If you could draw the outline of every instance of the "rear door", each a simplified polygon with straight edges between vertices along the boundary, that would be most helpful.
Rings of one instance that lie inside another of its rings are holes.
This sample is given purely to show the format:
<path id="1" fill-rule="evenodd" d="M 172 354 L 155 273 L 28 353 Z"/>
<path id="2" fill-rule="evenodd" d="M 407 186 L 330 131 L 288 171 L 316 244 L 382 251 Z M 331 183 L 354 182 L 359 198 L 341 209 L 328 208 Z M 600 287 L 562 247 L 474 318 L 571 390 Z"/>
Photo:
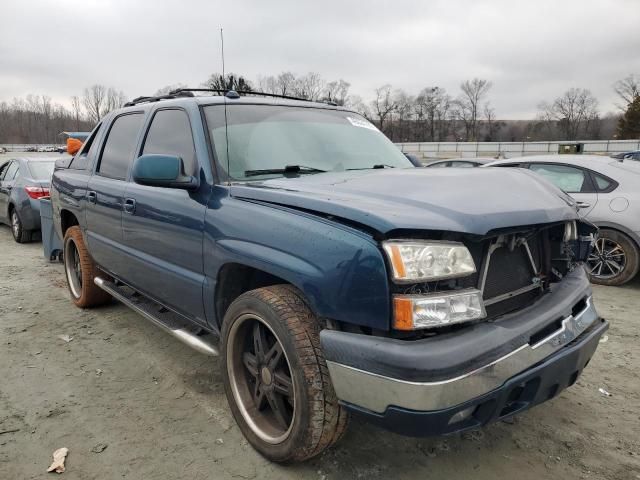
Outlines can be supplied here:
<path id="1" fill-rule="evenodd" d="M 86 236 L 91 254 L 97 263 L 112 273 L 119 276 L 124 270 L 126 260 L 122 246 L 122 213 L 127 174 L 138 144 L 140 132 L 144 116 L 143 112 L 133 112 L 117 116 L 110 126 L 100 152 L 94 173 L 88 183 L 86 198 Z"/>
<path id="2" fill-rule="evenodd" d="M 205 211 L 210 189 L 208 184 L 202 181 L 198 191 L 140 185 L 133 182 L 127 184 L 125 196 L 126 208 L 122 218 L 123 230 L 123 241 L 128 255 L 123 277 L 135 287 L 168 307 L 201 323 L 205 323 L 202 292 L 204 279 L 202 249 Z M 163 154 L 179 156 L 183 161 L 186 174 L 200 177 L 200 169 L 195 150 L 191 124 L 187 112 L 176 108 L 157 109 L 153 115 L 139 154 Z M 209 161 L 203 158 L 201 162 Z"/>
<path id="3" fill-rule="evenodd" d="M 592 180 L 591 174 L 588 170 L 572 165 L 549 163 L 530 163 L 529 168 L 535 172 L 542 176 L 567 193 L 578 202 L 582 203 L 584 207 L 578 211 L 582 216 L 586 216 L 591 212 L 598 202 L 598 195 Z"/>

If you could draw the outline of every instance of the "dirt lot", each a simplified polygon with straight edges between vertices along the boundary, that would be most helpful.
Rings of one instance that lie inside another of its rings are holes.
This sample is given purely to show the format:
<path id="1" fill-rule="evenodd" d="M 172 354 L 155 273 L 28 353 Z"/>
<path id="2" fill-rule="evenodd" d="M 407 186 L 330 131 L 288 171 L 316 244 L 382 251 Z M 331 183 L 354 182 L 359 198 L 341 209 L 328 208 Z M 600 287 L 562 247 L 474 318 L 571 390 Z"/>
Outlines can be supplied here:
<path id="1" fill-rule="evenodd" d="M 640 479 L 640 343 L 639 338 L 640 278 L 625 288 L 595 288 L 597 308 L 612 324 L 607 338 L 577 384 L 552 401 L 527 412 L 510 423 L 499 423 L 463 436 L 429 439 L 411 439 L 389 434 L 355 420 L 341 443 L 320 457 L 302 465 L 284 467 L 268 463 L 251 449 L 238 431 L 228 410 L 219 373 L 219 363 L 192 351 L 117 302 L 101 309 L 83 311 L 71 306 L 61 264 L 49 264 L 42 255 L 40 242 L 21 246 L 13 242 L 9 229 L 0 225 L 0 478 L 21 479 L 44 478 L 54 450 L 62 446 L 70 448 L 64 479 L 155 478 L 228 479 L 352 479 L 408 479 L 497 478 L 540 479 L 571 478 Z M 73 337 L 69 344 L 59 338 L 60 334 Z M 599 392 L 600 387 L 612 394 L 608 397 Z"/>

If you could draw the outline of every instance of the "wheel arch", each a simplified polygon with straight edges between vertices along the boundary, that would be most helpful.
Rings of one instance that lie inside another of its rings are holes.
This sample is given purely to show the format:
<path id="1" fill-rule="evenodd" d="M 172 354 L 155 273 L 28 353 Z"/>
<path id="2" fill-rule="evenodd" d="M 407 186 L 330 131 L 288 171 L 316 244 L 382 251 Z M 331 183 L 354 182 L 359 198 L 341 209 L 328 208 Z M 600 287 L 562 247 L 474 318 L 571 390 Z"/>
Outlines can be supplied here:
<path id="1" fill-rule="evenodd" d="M 625 235 L 630 238 L 640 253 L 640 239 L 636 233 L 629 229 L 619 224 L 612 222 L 601 221 L 592 223 L 600 229 L 604 229 L 613 230 Z"/>
<path id="2" fill-rule="evenodd" d="M 65 209 L 60 209 L 60 221 L 61 231 L 63 238 L 68 228 L 75 225 L 80 225 L 78 220 L 75 214 L 69 210 Z"/>
<path id="3" fill-rule="evenodd" d="M 239 262 L 228 262 L 221 266 L 218 273 L 214 295 L 215 320 L 220 329 L 225 314 L 228 308 L 234 300 L 244 293 L 259 288 L 282 284 L 294 286 L 303 292 L 301 288 L 289 279 L 283 277 L 275 274 L 262 267 Z M 308 299 L 307 300 L 311 309 L 316 313 Z"/>

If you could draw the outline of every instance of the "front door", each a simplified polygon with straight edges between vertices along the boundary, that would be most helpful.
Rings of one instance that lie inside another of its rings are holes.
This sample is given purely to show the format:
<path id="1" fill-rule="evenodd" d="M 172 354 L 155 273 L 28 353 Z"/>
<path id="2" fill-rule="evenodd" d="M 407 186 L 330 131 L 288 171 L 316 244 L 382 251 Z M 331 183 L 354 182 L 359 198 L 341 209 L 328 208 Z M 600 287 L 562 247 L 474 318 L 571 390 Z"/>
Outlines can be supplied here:
<path id="1" fill-rule="evenodd" d="M 122 215 L 127 174 L 136 149 L 144 115 L 139 112 L 118 116 L 111 125 L 97 162 L 95 172 L 88 183 L 87 194 L 86 236 L 92 256 L 96 262 L 118 276 L 124 272 L 125 258 L 122 245 Z"/>
<path id="2" fill-rule="evenodd" d="M 135 287 L 168 307 L 205 325 L 202 291 L 204 282 L 203 263 L 203 239 L 204 219 L 210 188 L 204 181 L 196 192 L 182 189 L 147 186 L 129 182 L 125 194 L 125 208 L 122 219 L 123 231 L 123 240 L 128 256 L 123 276 Z M 165 154 L 179 156 L 183 161 L 186 175 L 198 175 L 199 171 L 189 119 L 186 112 L 180 109 L 159 109 L 153 116 L 141 150 L 141 154 Z"/>

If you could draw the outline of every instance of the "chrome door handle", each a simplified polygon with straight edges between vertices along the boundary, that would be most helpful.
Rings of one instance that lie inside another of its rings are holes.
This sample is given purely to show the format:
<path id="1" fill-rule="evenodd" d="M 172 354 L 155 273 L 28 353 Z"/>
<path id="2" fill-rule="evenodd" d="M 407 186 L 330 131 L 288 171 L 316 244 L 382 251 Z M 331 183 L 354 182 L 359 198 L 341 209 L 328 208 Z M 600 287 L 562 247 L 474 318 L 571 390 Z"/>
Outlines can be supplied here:
<path id="1" fill-rule="evenodd" d="M 128 198 L 124 200 L 124 202 L 123 207 L 124 211 L 132 215 L 135 211 L 136 205 L 136 200 L 132 198 Z"/>
<path id="2" fill-rule="evenodd" d="M 91 203 L 95 204 L 97 200 L 97 193 L 94 191 L 90 191 L 88 192 L 87 193 L 87 198 L 89 203 Z"/>

